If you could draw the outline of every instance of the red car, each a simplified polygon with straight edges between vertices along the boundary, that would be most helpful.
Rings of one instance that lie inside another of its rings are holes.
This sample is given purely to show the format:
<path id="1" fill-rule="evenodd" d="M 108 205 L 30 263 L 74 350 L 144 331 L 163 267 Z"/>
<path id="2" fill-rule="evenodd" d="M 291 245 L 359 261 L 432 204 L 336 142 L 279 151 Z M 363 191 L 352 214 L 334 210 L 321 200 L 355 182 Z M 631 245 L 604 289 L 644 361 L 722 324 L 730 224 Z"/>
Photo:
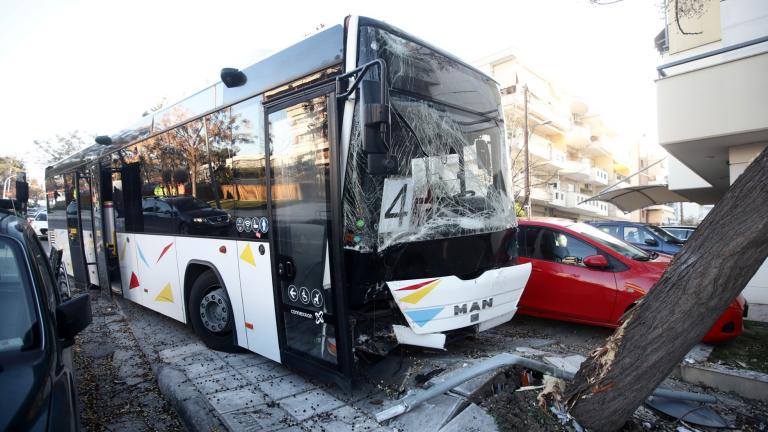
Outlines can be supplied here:
<path id="1" fill-rule="evenodd" d="M 547 218 L 536 220 L 519 219 L 517 251 L 519 262 L 532 264 L 531 275 L 518 305 L 518 313 L 540 317 L 608 327 L 618 327 L 620 317 L 646 293 L 662 275 L 671 260 L 671 256 L 645 252 L 589 225 L 564 219 Z M 740 294 L 705 336 L 703 342 L 718 342 L 734 338 L 742 333 L 746 302 Z"/>

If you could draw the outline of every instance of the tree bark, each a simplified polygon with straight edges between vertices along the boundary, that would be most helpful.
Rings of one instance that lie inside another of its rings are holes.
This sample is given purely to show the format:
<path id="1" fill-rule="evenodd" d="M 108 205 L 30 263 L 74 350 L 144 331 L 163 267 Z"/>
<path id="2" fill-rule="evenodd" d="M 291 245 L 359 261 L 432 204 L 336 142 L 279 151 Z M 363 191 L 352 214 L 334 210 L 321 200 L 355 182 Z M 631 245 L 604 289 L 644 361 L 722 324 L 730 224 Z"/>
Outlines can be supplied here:
<path id="1" fill-rule="evenodd" d="M 625 315 L 623 324 L 607 340 L 604 346 L 594 351 L 582 365 L 567 393 L 569 412 L 582 426 L 598 431 L 613 431 L 621 428 L 636 409 L 669 374 L 694 345 L 699 342 L 729 305 L 742 290 L 768 256 L 768 148 L 766 148 L 734 183 L 702 223 L 656 284 L 637 306 Z"/>

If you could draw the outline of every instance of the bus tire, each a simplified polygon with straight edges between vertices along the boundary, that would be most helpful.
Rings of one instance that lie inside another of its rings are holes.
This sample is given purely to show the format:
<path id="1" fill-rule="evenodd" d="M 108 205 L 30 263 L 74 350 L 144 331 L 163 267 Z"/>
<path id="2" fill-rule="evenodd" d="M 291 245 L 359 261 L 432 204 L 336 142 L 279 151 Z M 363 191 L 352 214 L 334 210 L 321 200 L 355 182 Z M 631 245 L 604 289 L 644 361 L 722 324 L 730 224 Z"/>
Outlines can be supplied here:
<path id="1" fill-rule="evenodd" d="M 192 285 L 188 302 L 188 309 L 190 313 L 190 321 L 196 334 L 206 346 L 217 351 L 234 352 L 240 351 L 235 343 L 232 308 L 225 288 L 213 271 L 209 270 L 204 272 L 196 279 Z"/>

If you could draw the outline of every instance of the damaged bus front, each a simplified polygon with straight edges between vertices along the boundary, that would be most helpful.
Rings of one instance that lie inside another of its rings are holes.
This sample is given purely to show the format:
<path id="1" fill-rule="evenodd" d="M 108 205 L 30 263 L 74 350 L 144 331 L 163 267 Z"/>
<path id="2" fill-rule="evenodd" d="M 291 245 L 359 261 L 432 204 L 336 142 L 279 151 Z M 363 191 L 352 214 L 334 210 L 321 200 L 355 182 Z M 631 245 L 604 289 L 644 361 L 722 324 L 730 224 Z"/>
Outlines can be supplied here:
<path id="1" fill-rule="evenodd" d="M 363 18 L 348 24 L 347 74 L 338 87 L 353 96 L 346 101 L 344 125 L 342 129 L 343 204 L 344 263 L 351 310 L 355 317 L 354 327 L 355 349 L 383 354 L 393 346 L 392 331 L 398 343 L 443 348 L 447 332 L 462 329 L 481 331 L 511 320 L 530 273 L 530 265 L 518 265 L 507 246 L 514 243 L 516 221 L 507 178 L 510 168 L 499 89 L 494 80 L 445 53 L 380 22 Z M 391 319 L 380 319 L 389 313 Z"/>

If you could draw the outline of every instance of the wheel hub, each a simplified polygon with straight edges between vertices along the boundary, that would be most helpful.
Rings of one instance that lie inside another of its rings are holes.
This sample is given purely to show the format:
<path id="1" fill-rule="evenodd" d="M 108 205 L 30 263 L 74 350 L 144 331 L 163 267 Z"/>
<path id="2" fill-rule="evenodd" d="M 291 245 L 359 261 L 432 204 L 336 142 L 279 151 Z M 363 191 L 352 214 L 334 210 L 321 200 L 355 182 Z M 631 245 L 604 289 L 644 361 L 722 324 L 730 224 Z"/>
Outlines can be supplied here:
<path id="1" fill-rule="evenodd" d="M 204 296 L 200 303 L 200 314 L 203 325 L 210 331 L 214 333 L 221 333 L 227 326 L 229 319 L 229 313 L 225 293 L 223 288 L 218 288 L 211 291 Z"/>

